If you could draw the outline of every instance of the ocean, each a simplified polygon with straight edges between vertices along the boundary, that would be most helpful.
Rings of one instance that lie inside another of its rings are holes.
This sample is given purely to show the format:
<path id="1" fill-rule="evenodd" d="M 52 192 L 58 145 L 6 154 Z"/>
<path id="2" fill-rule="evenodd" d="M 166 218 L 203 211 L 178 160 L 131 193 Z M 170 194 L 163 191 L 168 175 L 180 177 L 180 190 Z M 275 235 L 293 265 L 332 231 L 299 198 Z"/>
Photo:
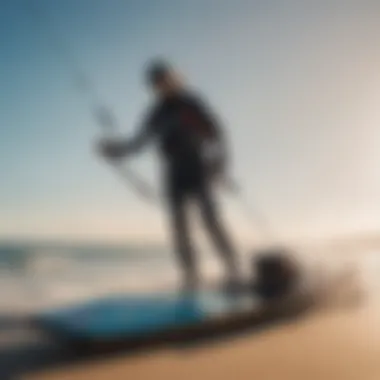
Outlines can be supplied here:
<path id="1" fill-rule="evenodd" d="M 78 244 L 52 243 L 1 243 L 0 248 L 0 316 L 10 314 L 15 315 L 32 313 L 51 308 L 75 303 L 111 294 L 118 294 L 155 291 L 159 289 L 174 288 L 179 282 L 179 271 L 175 258 L 170 249 L 162 246 Z M 209 276 L 217 275 L 220 271 L 215 255 L 203 259 L 202 266 Z"/>
<path id="2" fill-rule="evenodd" d="M 72 304 L 112 294 L 139 293 L 168 289 L 178 286 L 180 279 L 180 273 L 175 256 L 168 247 L 149 245 L 79 244 L 38 242 L 30 243 L 13 242 L 15 243 L 0 243 L 0 317 L 6 315 L 26 315 L 48 309 Z M 374 249 L 366 247 L 350 249 L 351 243 L 342 249 L 335 246 L 310 246 L 297 252 L 298 256 L 308 263 L 309 268 L 321 270 L 329 277 L 340 276 L 339 271 L 350 271 L 354 268 L 367 288 L 375 286 L 379 295 L 380 283 L 380 250 L 378 246 Z M 223 275 L 223 268 L 216 254 L 205 251 L 199 253 L 200 267 L 205 278 L 213 278 Z M 250 253 L 241 259 L 249 260 Z M 243 264 L 246 270 L 249 267 Z"/>

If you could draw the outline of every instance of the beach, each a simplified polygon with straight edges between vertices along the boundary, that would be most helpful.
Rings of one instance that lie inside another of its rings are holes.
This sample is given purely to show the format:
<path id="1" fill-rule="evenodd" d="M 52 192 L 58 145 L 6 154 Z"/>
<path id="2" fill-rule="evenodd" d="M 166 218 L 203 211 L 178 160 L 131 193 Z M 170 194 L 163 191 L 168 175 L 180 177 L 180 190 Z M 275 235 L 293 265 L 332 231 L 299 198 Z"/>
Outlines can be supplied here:
<path id="1" fill-rule="evenodd" d="M 280 326 L 258 333 L 190 349 L 185 351 L 171 350 L 163 350 L 146 355 L 123 357 L 71 366 L 61 369 L 38 373 L 23 378 L 33 380 L 136 379 L 229 379 L 247 379 L 252 378 L 272 380 L 282 379 L 339 380 L 374 380 L 380 378 L 380 364 L 378 360 L 380 352 L 380 331 L 377 325 L 380 314 L 380 308 L 374 305 L 348 311 L 323 312 L 317 315 L 312 315 L 304 320 Z"/>
<path id="2" fill-rule="evenodd" d="M 380 378 L 380 366 L 378 359 L 380 352 L 380 328 L 376 325 L 380 315 L 377 246 L 365 246 L 361 245 L 351 256 L 346 249 L 339 250 L 335 245 L 331 248 L 335 255 L 330 254 L 330 250 L 325 247 L 321 249 L 326 255 L 317 256 L 316 251 L 310 252 L 314 259 L 308 266 L 323 272 L 321 292 L 316 304 L 307 314 L 280 324 L 273 324 L 261 329 L 251 330 L 213 340 L 207 340 L 183 347 L 170 345 L 136 353 L 118 353 L 94 359 L 78 360 L 70 355 L 55 341 L 28 325 L 23 318 L 16 318 L 14 313 L 0 319 L 0 379 L 60 380 L 101 379 L 195 379 L 243 379 L 247 378 L 272 379 L 342 379 L 374 380 Z M 48 282 L 52 289 L 63 289 L 62 285 L 72 278 L 72 269 L 63 272 L 60 264 L 59 288 L 57 282 Z M 50 295 L 39 307 L 64 293 L 58 292 Z M 307 280 L 313 277 L 310 272 L 305 272 Z M 70 293 L 77 290 L 71 282 Z M 45 289 L 45 280 L 38 289 Z M 47 292 L 39 292 L 39 297 L 44 296 Z M 79 283 L 83 287 L 83 277 Z M 31 294 L 36 294 L 35 288 Z M 20 298 L 20 304 L 25 298 Z"/>

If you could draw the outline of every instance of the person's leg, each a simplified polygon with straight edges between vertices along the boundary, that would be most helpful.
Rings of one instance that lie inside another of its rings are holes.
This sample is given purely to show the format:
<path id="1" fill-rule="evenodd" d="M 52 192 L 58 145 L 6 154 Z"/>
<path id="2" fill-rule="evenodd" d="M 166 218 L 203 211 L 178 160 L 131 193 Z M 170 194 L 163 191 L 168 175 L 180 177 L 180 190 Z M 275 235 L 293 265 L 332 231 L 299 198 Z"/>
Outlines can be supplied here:
<path id="1" fill-rule="evenodd" d="M 196 260 L 189 231 L 189 225 L 188 214 L 186 209 L 188 196 L 184 190 L 177 186 L 172 186 L 169 196 L 169 204 L 171 219 L 174 249 L 184 276 L 184 288 L 190 290 L 196 288 L 198 281 L 198 276 L 196 264 Z"/>
<path id="2" fill-rule="evenodd" d="M 236 280 L 238 276 L 237 256 L 230 239 L 219 217 L 215 200 L 209 187 L 205 185 L 201 185 L 197 191 L 197 195 L 203 220 L 213 241 L 218 251 L 226 264 L 229 275 L 232 280 Z"/>

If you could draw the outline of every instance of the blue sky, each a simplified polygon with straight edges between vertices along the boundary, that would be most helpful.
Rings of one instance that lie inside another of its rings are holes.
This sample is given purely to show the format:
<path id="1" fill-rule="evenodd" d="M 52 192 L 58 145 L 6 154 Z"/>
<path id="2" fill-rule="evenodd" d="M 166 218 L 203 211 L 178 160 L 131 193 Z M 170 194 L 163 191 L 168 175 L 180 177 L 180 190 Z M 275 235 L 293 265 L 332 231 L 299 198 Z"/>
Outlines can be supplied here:
<path id="1" fill-rule="evenodd" d="M 233 173 L 242 183 L 250 203 L 259 205 L 283 235 L 300 236 L 319 236 L 377 229 L 380 222 L 380 114 L 378 103 L 380 96 L 380 24 L 380 6 L 373 2 L 337 1 L 307 5 L 300 1 L 158 0 L 34 0 L 44 11 L 79 63 L 93 80 L 102 96 L 112 107 L 125 134 L 132 133 L 149 98 L 141 76 L 143 66 L 147 59 L 158 55 L 167 57 L 173 61 L 193 86 L 200 89 L 223 118 L 230 135 L 234 158 Z M 89 112 L 88 100 L 75 90 L 68 68 L 59 52 L 52 48 L 47 29 L 36 24 L 21 1 L 1 0 L 0 25 L 0 142 L 0 174 L 2 178 L 0 197 L 0 237 L 18 237 L 93 239 L 162 239 L 165 233 L 165 220 L 160 213 L 141 202 L 93 152 L 93 143 L 100 133 Z M 132 166 L 159 188 L 154 150 L 132 160 Z M 242 237 L 250 234 L 251 229 L 230 196 L 226 198 L 226 218 Z"/>

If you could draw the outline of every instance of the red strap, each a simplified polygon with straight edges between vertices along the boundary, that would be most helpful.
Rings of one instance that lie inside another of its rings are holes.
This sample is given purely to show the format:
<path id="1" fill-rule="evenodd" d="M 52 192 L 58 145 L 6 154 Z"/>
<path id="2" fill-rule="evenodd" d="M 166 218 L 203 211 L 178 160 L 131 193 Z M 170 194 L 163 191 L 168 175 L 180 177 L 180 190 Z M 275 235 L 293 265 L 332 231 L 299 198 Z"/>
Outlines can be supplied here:
<path id="1" fill-rule="evenodd" d="M 209 137 L 214 137 L 214 131 L 211 125 L 203 119 L 199 113 L 194 110 L 189 108 L 190 107 L 186 107 L 181 111 L 180 118 L 181 116 L 181 121 L 184 126 L 189 127 L 196 131 L 200 135 L 205 138 Z"/>

